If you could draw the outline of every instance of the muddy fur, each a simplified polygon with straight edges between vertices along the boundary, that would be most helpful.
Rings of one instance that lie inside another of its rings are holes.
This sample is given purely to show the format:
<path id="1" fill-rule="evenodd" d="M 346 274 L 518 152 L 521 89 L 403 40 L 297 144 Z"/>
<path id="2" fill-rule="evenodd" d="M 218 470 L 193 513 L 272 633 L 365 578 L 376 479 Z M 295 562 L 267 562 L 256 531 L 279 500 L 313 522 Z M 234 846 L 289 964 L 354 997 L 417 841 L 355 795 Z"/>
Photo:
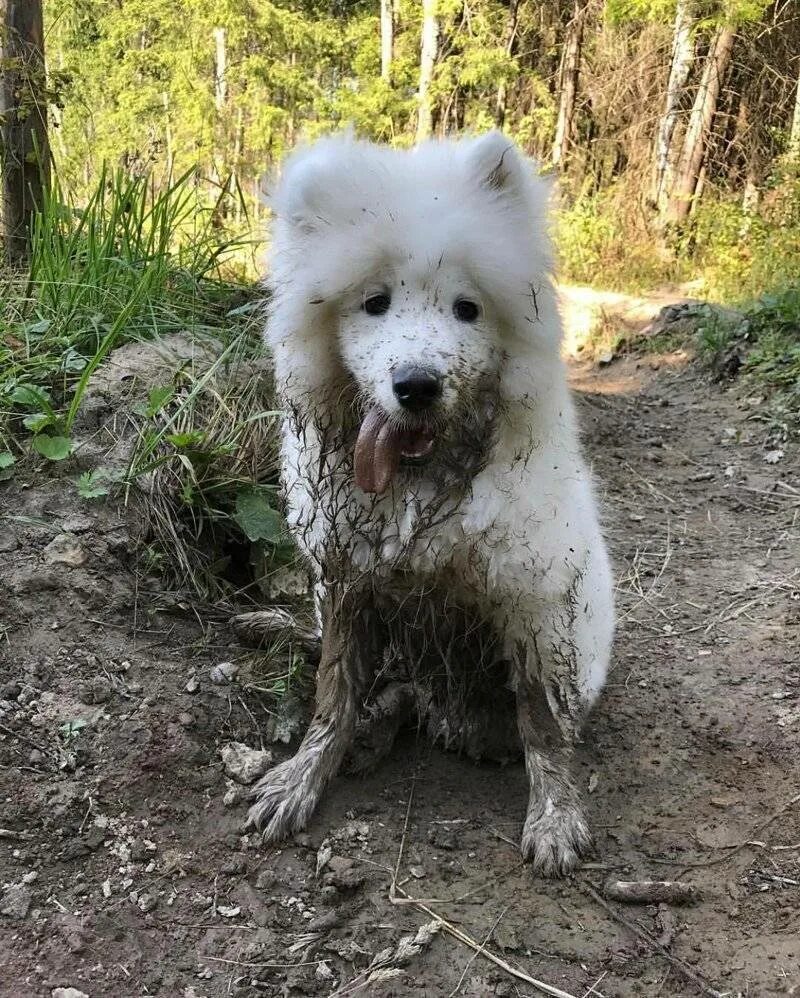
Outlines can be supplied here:
<path id="1" fill-rule="evenodd" d="M 583 461 L 559 349 L 561 328 L 552 287 L 546 224 L 547 190 L 531 166 L 503 136 L 493 133 L 481 139 L 427 144 L 413 151 L 396 151 L 343 138 L 324 140 L 290 158 L 273 200 L 275 217 L 269 282 L 273 297 L 265 336 L 275 358 L 276 386 L 284 411 L 281 463 L 288 522 L 313 572 L 321 646 L 314 717 L 296 755 L 267 774 L 255 788 L 249 823 L 273 841 L 305 827 L 323 791 L 359 739 L 379 757 L 401 724 L 413 718 L 439 743 L 473 757 L 507 760 L 522 752 L 531 790 L 521 838 L 522 853 L 544 875 L 571 871 L 591 842 L 581 803 L 570 773 L 571 754 L 585 717 L 605 681 L 613 629 L 611 579 L 589 473 Z M 433 438 L 433 450 L 400 463 L 382 494 L 362 490 L 354 481 L 353 454 L 361 423 L 376 412 L 399 431 Z M 410 366 L 437 378 L 441 394 L 423 413 L 409 410 L 393 387 L 393 372 Z M 385 720 L 383 737 L 370 741 L 369 716 Z M 385 308 L 366 307 L 379 294 Z"/>

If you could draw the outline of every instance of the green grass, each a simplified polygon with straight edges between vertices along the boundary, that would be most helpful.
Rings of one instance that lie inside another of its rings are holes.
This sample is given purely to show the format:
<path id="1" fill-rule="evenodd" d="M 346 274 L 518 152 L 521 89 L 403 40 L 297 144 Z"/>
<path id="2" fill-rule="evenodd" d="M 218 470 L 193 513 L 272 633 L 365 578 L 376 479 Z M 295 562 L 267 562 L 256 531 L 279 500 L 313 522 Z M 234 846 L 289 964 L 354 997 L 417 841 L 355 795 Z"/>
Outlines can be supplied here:
<path id="1" fill-rule="evenodd" d="M 232 563 L 280 565 L 294 556 L 275 504 L 275 409 L 261 348 L 261 305 L 257 291 L 243 280 L 243 243 L 225 238 L 220 222 L 226 205 L 206 202 L 193 173 L 181 177 L 165 190 L 155 189 L 148 180 L 105 170 L 87 203 L 78 207 L 56 185 L 36 222 L 32 239 L 30 273 L 23 278 L 9 273 L 0 282 L 0 481 L 11 479 L 26 465 L 48 474 L 48 462 L 61 462 L 69 478 L 72 454 L 80 439 L 80 409 L 92 379 L 113 351 L 125 343 L 168 339 L 172 333 L 208 345 L 215 357 L 209 365 L 179 364 L 122 414 L 130 445 L 127 467 L 92 467 L 74 475 L 75 495 L 88 502 L 118 496 L 140 511 L 143 544 L 150 567 L 161 567 L 174 583 L 206 596 L 253 583 L 252 575 Z"/>
<path id="2" fill-rule="evenodd" d="M 155 191 L 145 178 L 132 179 L 119 172 L 104 171 L 88 203 L 79 207 L 71 203 L 56 184 L 33 228 L 30 271 L 26 278 L 8 274 L 0 283 L 0 451 L 18 460 L 34 452 L 56 461 L 66 458 L 72 450 L 71 432 L 91 374 L 114 347 L 131 340 L 152 338 L 180 330 L 196 335 L 225 333 L 230 325 L 225 317 L 238 284 L 225 274 L 224 265 L 238 247 L 219 238 L 215 223 L 219 206 L 202 203 L 191 174 L 180 178 L 164 191 Z"/>

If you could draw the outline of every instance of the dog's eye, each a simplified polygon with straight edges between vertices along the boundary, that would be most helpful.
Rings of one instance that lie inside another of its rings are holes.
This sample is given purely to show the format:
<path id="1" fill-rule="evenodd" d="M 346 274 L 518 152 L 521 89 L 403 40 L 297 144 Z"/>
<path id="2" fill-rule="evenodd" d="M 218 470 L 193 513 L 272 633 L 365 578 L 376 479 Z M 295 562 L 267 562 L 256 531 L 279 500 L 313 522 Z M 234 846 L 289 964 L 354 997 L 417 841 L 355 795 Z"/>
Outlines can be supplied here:
<path id="1" fill-rule="evenodd" d="M 362 305 L 363 310 L 370 315 L 376 316 L 385 314 L 388 310 L 391 304 L 391 299 L 389 295 L 385 293 L 378 293 L 365 298 Z"/>
<path id="2" fill-rule="evenodd" d="M 480 309 L 477 303 L 469 299 L 463 298 L 458 298 L 453 305 L 453 312 L 458 321 L 473 323 L 478 317 L 480 313 Z"/>

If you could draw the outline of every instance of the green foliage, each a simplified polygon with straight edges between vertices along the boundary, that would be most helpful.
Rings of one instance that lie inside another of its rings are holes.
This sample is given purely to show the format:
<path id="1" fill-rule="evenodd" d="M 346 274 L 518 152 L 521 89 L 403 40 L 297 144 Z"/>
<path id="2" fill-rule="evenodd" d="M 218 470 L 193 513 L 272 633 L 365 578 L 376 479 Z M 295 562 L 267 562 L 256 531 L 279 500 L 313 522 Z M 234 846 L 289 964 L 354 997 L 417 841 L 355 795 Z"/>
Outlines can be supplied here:
<path id="1" fill-rule="evenodd" d="M 263 541 L 276 546 L 287 542 L 287 536 L 285 522 L 282 517 L 273 507 L 270 501 L 269 492 L 262 488 L 243 490 L 236 495 L 234 518 L 251 542 Z"/>
<path id="2" fill-rule="evenodd" d="M 24 437 L 33 434 L 32 450 L 51 460 L 64 460 L 72 450 L 69 440 L 89 379 L 108 353 L 121 343 L 181 331 L 197 336 L 226 334 L 232 324 L 224 319 L 225 302 L 237 288 L 223 274 L 224 259 L 238 245 L 224 240 L 213 225 L 214 210 L 196 189 L 192 172 L 159 191 L 144 178 L 133 179 L 118 171 L 101 170 L 98 183 L 83 207 L 65 195 L 57 183 L 33 229 L 30 275 L 24 287 L 11 277 L 0 290 L 4 334 L 0 342 L 0 446 L 25 451 Z"/>

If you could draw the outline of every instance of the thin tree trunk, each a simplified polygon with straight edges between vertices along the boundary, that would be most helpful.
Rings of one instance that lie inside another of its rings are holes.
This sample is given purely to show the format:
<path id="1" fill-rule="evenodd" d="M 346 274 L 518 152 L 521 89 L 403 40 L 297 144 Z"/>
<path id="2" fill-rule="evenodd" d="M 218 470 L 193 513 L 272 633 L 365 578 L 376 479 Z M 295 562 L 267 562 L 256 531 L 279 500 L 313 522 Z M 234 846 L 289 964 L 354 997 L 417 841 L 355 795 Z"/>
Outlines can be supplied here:
<path id="1" fill-rule="evenodd" d="M 215 45 L 215 109 L 219 115 L 224 109 L 227 96 L 227 79 L 226 75 L 227 69 L 226 36 L 226 30 L 220 27 L 213 30 Z"/>
<path id="2" fill-rule="evenodd" d="M 518 22 L 519 0 L 510 0 L 508 15 L 506 25 L 504 44 L 506 54 L 509 58 L 513 55 L 516 44 Z M 508 88 L 508 81 L 504 79 L 499 85 L 496 102 L 495 113 L 495 122 L 498 128 L 504 127 L 507 110 Z"/>
<path id="3" fill-rule="evenodd" d="M 393 0 L 380 0 L 381 49 L 381 78 L 388 83 L 391 79 L 394 44 L 394 7 Z"/>
<path id="4" fill-rule="evenodd" d="M 167 160 L 167 182 L 171 184 L 173 175 L 174 161 L 174 154 L 172 128 L 170 117 L 170 100 L 168 91 L 162 92 L 162 100 L 164 109 L 165 121 L 166 156 Z"/>
<path id="5" fill-rule="evenodd" d="M 670 192 L 666 213 L 666 221 L 679 224 L 688 217 L 696 191 L 699 175 L 722 85 L 730 62 L 735 34 L 734 28 L 726 26 L 717 29 L 711 43 L 684 138 L 681 155 L 676 171 L 675 184 Z"/>
<path id="6" fill-rule="evenodd" d="M 438 51 L 439 27 L 437 12 L 437 0 L 423 0 L 423 15 L 418 96 L 418 117 L 416 135 L 416 141 L 421 142 L 431 137 L 433 123 L 433 104 L 430 90 Z"/>
<path id="7" fill-rule="evenodd" d="M 791 160 L 800 160 L 800 71 L 799 69 L 796 91 L 793 117 L 790 131 L 789 148 L 789 155 Z"/>
<path id="8" fill-rule="evenodd" d="M 665 193 L 670 189 L 675 160 L 673 148 L 673 138 L 678 119 L 682 94 L 690 73 L 694 59 L 693 22 L 693 0 L 677 0 L 673 34 L 672 55 L 666 95 L 664 112 L 659 122 L 656 144 L 652 199 L 653 203 L 659 210 L 663 210 Z"/>
<path id="9" fill-rule="evenodd" d="M 586 0 L 575 0 L 573 17 L 567 26 L 559 72 L 559 110 L 552 152 L 552 162 L 555 167 L 563 167 L 568 156 L 574 130 L 574 117 L 578 88 L 586 4 Z"/>
<path id="10" fill-rule="evenodd" d="M 36 211 L 41 209 L 50 178 L 50 158 L 47 129 L 46 87 L 41 0 L 6 0 L 5 7 L 3 56 L 5 64 L 2 74 L 2 112 L 3 219 L 6 263 L 16 266 L 24 264 L 28 257 L 33 220 Z"/>

